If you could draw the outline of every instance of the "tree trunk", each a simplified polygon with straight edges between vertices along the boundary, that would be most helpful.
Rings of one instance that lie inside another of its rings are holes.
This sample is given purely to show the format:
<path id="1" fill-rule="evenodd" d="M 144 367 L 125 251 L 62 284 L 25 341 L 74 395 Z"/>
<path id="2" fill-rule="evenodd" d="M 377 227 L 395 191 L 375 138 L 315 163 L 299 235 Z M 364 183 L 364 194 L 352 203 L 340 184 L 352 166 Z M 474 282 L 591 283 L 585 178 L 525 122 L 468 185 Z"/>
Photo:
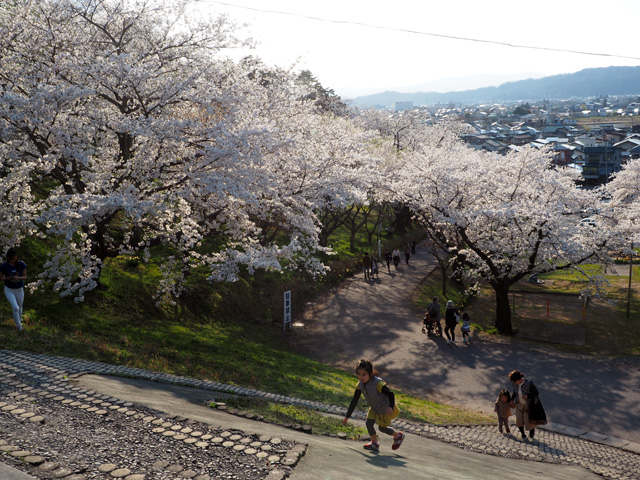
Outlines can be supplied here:
<path id="1" fill-rule="evenodd" d="M 395 233 L 404 233 L 408 228 L 411 224 L 411 218 L 412 214 L 410 208 L 407 206 L 403 205 L 399 208 L 394 209 L 395 217 L 394 222 L 391 224 L 395 226 Z"/>
<path id="2" fill-rule="evenodd" d="M 440 268 L 441 268 L 442 284 L 442 296 L 444 299 L 447 295 L 446 289 L 447 285 L 447 279 L 448 281 L 447 275 L 448 267 L 445 263 L 441 263 Z"/>
<path id="3" fill-rule="evenodd" d="M 509 285 L 497 284 L 492 284 L 496 297 L 496 321 L 495 325 L 499 333 L 505 335 L 512 335 L 513 331 L 511 319 L 511 309 L 509 299 Z"/>

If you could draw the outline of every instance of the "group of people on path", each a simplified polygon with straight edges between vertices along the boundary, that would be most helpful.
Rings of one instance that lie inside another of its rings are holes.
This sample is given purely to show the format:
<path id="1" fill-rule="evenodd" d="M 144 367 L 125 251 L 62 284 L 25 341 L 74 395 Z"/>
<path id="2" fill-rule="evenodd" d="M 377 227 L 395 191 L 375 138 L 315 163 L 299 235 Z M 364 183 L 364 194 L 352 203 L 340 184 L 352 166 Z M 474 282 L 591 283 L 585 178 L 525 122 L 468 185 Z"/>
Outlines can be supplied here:
<path id="1" fill-rule="evenodd" d="M 509 426 L 509 418 L 515 409 L 516 423 L 523 439 L 527 439 L 525 430 L 529 432 L 529 436 L 532 440 L 535 435 L 535 428 L 539 425 L 547 424 L 547 417 L 539 397 L 539 393 L 533 382 L 525 378 L 521 372 L 514 370 L 509 375 L 509 380 L 513 386 L 512 394 L 506 389 L 501 390 L 494 405 L 494 410 L 498 416 L 499 432 L 502 433 L 504 428 L 507 435 L 511 433 Z M 437 296 L 434 296 L 427 308 L 423 322 L 422 332 L 430 336 L 442 336 L 443 332 L 441 324 L 441 307 Z M 446 305 L 444 334 L 447 338 L 447 344 L 455 346 L 455 330 L 460 321 L 460 314 L 453 301 L 449 300 Z M 463 312 L 461 330 L 464 344 L 470 344 L 470 318 L 467 312 Z"/>
<path id="2" fill-rule="evenodd" d="M 470 317 L 467 312 L 463 312 L 461 316 L 453 301 L 449 300 L 446 305 L 445 316 L 445 324 L 444 333 L 447 339 L 447 345 L 455 346 L 455 335 L 456 326 L 462 322 L 461 331 L 463 339 L 463 343 L 470 344 Z M 443 336 L 443 331 L 441 323 L 441 307 L 438 297 L 434 296 L 431 303 L 428 306 L 423 321 L 422 332 L 430 336 Z"/>
<path id="3" fill-rule="evenodd" d="M 512 410 L 515 409 L 516 425 L 524 441 L 527 437 L 525 430 L 529 432 L 529 438 L 533 439 L 535 435 L 535 430 L 537 426 L 548 423 L 546 413 L 541 403 L 538 390 L 532 381 L 524 377 L 524 374 L 517 370 L 513 370 L 508 377 L 514 389 L 511 393 L 506 389 L 501 390 L 494 405 L 494 410 L 498 417 L 498 424 L 499 432 L 502 433 L 510 434 L 509 419 L 512 415 Z"/>
<path id="4" fill-rule="evenodd" d="M 399 416 L 400 410 L 394 393 L 382 379 L 370 360 L 361 359 L 354 370 L 358 379 L 353 396 L 342 423 L 346 425 L 354 411 L 362 394 L 369 406 L 365 424 L 370 440 L 363 445 L 364 449 L 375 452 L 379 451 L 381 445 L 375 429 L 377 423 L 379 431 L 392 437 L 392 450 L 398 450 L 405 439 L 404 433 L 391 428 L 392 421 Z M 539 397 L 539 392 L 531 380 L 525 378 L 523 374 L 517 370 L 513 370 L 508 377 L 512 385 L 512 394 L 506 389 L 501 390 L 495 404 L 494 409 L 498 416 L 498 427 L 500 433 L 510 434 L 509 419 L 512 414 L 512 408 L 516 413 L 516 425 L 521 434 L 522 440 L 528 440 L 525 430 L 529 432 L 529 439 L 534 439 L 536 426 L 547 424 L 547 417 Z"/>
<path id="5" fill-rule="evenodd" d="M 364 276 L 366 281 L 372 280 L 374 275 L 379 279 L 379 270 L 377 260 L 374 255 L 370 255 L 367 251 L 364 255 L 361 263 L 362 265 Z"/>
<path id="6" fill-rule="evenodd" d="M 366 280 L 372 280 L 374 275 L 379 279 L 379 270 L 378 259 L 373 255 L 368 252 L 366 252 L 363 256 L 361 263 L 365 279 Z M 390 266 L 392 262 L 397 270 L 401 262 L 401 254 L 398 248 L 396 248 L 392 251 L 387 248 L 383 256 L 385 262 L 389 273 L 391 273 Z M 416 254 L 416 241 L 414 241 L 405 243 L 403 249 L 406 265 L 409 265 L 409 263 L 411 256 Z"/>

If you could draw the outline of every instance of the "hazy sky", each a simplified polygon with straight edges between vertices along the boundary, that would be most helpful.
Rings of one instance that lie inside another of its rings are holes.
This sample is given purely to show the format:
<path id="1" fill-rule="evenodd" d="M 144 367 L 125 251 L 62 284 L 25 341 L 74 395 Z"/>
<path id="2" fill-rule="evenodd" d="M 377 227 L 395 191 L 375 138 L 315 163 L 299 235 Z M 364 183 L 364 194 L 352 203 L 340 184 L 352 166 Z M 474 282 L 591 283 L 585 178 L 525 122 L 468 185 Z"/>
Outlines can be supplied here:
<path id="1" fill-rule="evenodd" d="M 214 12 L 227 12 L 236 22 L 249 24 L 245 31 L 259 43 L 254 53 L 268 63 L 286 67 L 296 64 L 296 69 L 308 69 L 326 86 L 346 98 L 391 89 L 408 92 L 419 90 L 445 91 L 471 89 L 517 79 L 575 72 L 581 69 L 614 65 L 640 65 L 640 51 L 636 26 L 640 13 L 640 0 L 538 0 L 531 2 L 508 0 L 334 0 L 313 1 L 305 0 L 199 0 L 202 7 Z M 607 56 L 561 52 L 543 49 L 568 50 L 611 55 Z M 488 42 L 537 47 L 537 49 L 511 47 Z M 459 37 L 483 41 L 464 40 L 446 37 Z"/>

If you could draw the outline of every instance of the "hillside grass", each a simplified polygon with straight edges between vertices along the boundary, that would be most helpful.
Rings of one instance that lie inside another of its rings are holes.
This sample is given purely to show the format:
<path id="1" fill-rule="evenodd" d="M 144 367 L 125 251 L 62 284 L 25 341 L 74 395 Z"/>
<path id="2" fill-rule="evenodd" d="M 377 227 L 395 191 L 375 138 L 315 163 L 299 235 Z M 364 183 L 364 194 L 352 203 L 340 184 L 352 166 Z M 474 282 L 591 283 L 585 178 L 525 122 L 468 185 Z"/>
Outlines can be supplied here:
<path id="1" fill-rule="evenodd" d="M 87 294 L 84 302 L 76 303 L 69 297 L 63 298 L 50 291 L 25 292 L 25 333 L 16 332 L 8 302 L 0 302 L 0 348 L 36 352 L 139 368 L 247 387 L 330 404 L 348 406 L 356 381 L 353 372 L 340 370 L 292 352 L 282 331 L 282 297 L 284 291 L 291 290 L 295 308 L 294 318 L 314 295 L 351 274 L 363 251 L 372 248 L 363 235 L 354 252 L 345 251 L 343 230 L 336 235 L 337 255 L 329 260 L 333 271 L 321 281 L 315 282 L 303 274 L 297 275 L 259 272 L 253 276 L 244 275 L 235 283 L 207 284 L 203 272 L 192 271 L 187 279 L 185 292 L 175 304 L 156 304 L 154 293 L 161 274 L 154 260 L 146 264 L 135 257 L 120 257 L 106 261 L 99 288 Z M 398 390 L 397 397 L 403 408 L 403 417 L 432 423 L 486 423 L 494 420 L 484 415 L 410 396 Z M 22 247 L 30 278 L 35 277 L 46 253 L 46 247 L 31 240 Z M 298 418 L 297 424 L 311 419 L 305 408 L 287 407 L 285 413 Z M 385 245 L 399 245 L 410 237 L 386 238 Z M 339 423 L 333 422 L 332 431 L 345 431 Z M 285 407 L 269 405 L 265 409 L 276 411 Z"/>
<path id="2" fill-rule="evenodd" d="M 633 265 L 630 314 L 627 319 L 628 265 L 623 266 L 624 274 L 617 275 L 610 271 L 606 274 L 595 264 L 582 267 L 591 274 L 603 274 L 610 284 L 605 289 L 606 296 L 602 298 L 592 298 L 585 305 L 579 294 L 588 286 L 583 276 L 572 270 L 551 272 L 538 277 L 545 282 L 538 286 L 523 280 L 512 287 L 510 295 L 512 311 L 512 326 L 517 330 L 522 323 L 530 320 L 579 326 L 585 329 L 586 338 L 583 345 L 568 345 L 554 342 L 546 344 L 562 351 L 611 359 L 628 357 L 638 359 L 640 353 L 640 266 Z M 461 307 L 468 312 L 476 334 L 498 335 L 495 325 L 495 293 L 488 284 L 481 284 L 478 294 Z M 440 271 L 436 271 L 426 279 L 417 292 L 414 301 L 416 307 L 424 310 L 434 294 L 442 298 Z M 465 303 L 461 286 L 449 280 L 446 299 L 452 299 L 458 306 Z"/>

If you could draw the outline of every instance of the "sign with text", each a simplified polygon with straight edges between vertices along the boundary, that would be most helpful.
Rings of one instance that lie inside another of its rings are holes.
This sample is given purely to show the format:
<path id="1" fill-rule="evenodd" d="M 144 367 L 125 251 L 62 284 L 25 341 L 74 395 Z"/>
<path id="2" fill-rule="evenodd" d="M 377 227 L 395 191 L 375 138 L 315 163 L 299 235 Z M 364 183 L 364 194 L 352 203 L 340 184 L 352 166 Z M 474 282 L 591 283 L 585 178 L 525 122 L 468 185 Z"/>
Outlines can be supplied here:
<path id="1" fill-rule="evenodd" d="M 284 312 L 283 329 L 285 332 L 288 323 L 290 329 L 292 325 L 291 306 L 291 291 L 286 291 L 284 294 Z"/>

